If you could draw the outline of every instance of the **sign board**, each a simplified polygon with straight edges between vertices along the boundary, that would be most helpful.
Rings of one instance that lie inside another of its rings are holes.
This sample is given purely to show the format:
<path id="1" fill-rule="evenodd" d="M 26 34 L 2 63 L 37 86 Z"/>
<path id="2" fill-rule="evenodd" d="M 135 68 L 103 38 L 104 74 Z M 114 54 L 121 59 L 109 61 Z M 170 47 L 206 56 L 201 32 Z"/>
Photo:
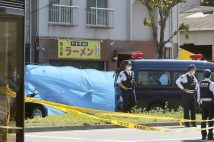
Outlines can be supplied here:
<path id="1" fill-rule="evenodd" d="M 79 59 L 100 59 L 100 54 L 101 50 L 100 45 L 101 45 L 100 41 L 84 40 L 78 40 L 62 39 L 58 39 L 58 58 L 62 58 Z"/>

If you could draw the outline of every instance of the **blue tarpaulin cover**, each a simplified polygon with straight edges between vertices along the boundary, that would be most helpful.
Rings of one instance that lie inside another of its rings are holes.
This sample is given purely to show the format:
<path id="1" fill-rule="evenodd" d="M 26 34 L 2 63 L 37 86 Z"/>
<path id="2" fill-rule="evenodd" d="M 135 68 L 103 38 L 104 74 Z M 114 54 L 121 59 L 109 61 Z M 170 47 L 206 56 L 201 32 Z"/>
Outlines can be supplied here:
<path id="1" fill-rule="evenodd" d="M 25 95 L 32 94 L 36 90 L 37 95 L 34 97 L 36 98 L 53 102 L 77 106 L 86 108 L 97 109 L 101 110 L 114 111 L 115 103 L 114 80 L 113 76 L 113 72 L 105 72 L 92 69 L 79 69 L 72 67 L 57 67 L 51 66 L 31 65 L 27 65 L 25 69 Z M 48 114 L 60 114 L 60 112 L 56 110 L 52 109 L 48 107 Z"/>

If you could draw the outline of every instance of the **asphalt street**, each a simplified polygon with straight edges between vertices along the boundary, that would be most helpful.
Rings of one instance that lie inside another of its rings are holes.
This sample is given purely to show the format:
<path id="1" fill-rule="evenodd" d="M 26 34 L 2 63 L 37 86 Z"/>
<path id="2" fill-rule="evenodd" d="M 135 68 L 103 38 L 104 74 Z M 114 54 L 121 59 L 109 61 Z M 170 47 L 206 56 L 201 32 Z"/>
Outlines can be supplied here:
<path id="1" fill-rule="evenodd" d="M 145 131 L 134 129 L 129 129 L 125 128 L 119 129 L 106 129 L 90 130 L 86 130 L 64 131 L 47 132 L 31 133 L 26 133 L 25 136 L 25 142 L 78 142 L 172 142 L 170 141 L 177 142 L 196 142 L 201 140 L 200 130 L 197 130 L 201 127 L 199 126 L 196 128 L 192 128 L 174 127 L 170 127 L 170 129 L 189 130 L 191 131 L 187 132 L 159 132 Z"/>

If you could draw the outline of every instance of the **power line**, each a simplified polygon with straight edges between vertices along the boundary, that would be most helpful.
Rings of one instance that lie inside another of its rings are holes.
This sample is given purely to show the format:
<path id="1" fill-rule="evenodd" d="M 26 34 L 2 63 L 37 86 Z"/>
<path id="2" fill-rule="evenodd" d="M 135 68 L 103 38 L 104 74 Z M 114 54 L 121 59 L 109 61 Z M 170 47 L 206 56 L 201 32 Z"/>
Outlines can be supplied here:
<path id="1" fill-rule="evenodd" d="M 49 5 L 46 5 L 42 7 L 31 12 L 31 14 L 32 14 L 41 10 L 54 4 L 58 3 L 60 0 L 57 0 L 53 2 L 48 4 Z M 36 0 L 36 1 L 37 1 L 38 0 Z"/>

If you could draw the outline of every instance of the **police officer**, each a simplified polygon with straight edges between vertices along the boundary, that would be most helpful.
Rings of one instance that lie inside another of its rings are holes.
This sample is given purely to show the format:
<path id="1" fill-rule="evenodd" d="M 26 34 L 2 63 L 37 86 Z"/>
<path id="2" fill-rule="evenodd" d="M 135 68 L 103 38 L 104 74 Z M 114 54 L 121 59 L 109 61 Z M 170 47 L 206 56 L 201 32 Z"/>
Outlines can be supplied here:
<path id="1" fill-rule="evenodd" d="M 200 105 L 201 103 L 202 115 L 202 120 L 212 120 L 213 118 L 213 104 L 214 86 L 214 82 L 211 81 L 211 71 L 209 69 L 205 69 L 207 70 L 204 70 L 204 80 L 202 80 L 199 84 L 199 88 L 200 92 L 197 100 Z M 213 140 L 213 129 L 209 129 L 208 138 L 208 140 Z M 201 130 L 202 138 L 202 140 L 206 140 L 207 135 L 207 131 L 205 130 Z M 201 124 L 201 128 L 206 128 L 206 122 L 202 122 Z M 208 124 L 209 127 L 213 127 L 213 121 L 209 121 Z"/>
<path id="2" fill-rule="evenodd" d="M 188 66 L 188 72 L 179 77 L 176 81 L 176 83 L 181 90 L 182 98 L 183 96 L 184 108 L 184 119 L 186 120 L 190 120 L 190 116 L 189 114 L 191 111 L 191 120 L 195 120 L 196 118 L 196 95 L 198 87 L 198 82 L 195 76 L 194 76 L 196 69 L 195 65 L 193 64 L 192 64 Z M 189 122 L 185 122 L 185 127 L 190 127 L 190 124 Z M 194 127 L 196 127 L 196 123 L 194 122 L 192 122 L 191 125 Z"/>
<path id="3" fill-rule="evenodd" d="M 136 99 L 134 91 L 135 85 L 134 77 L 134 73 L 135 72 L 131 71 L 132 67 L 132 65 L 131 61 L 124 61 L 125 70 L 124 70 L 120 73 L 116 82 L 120 87 L 123 100 L 123 111 L 125 112 L 129 112 L 136 104 Z"/>

